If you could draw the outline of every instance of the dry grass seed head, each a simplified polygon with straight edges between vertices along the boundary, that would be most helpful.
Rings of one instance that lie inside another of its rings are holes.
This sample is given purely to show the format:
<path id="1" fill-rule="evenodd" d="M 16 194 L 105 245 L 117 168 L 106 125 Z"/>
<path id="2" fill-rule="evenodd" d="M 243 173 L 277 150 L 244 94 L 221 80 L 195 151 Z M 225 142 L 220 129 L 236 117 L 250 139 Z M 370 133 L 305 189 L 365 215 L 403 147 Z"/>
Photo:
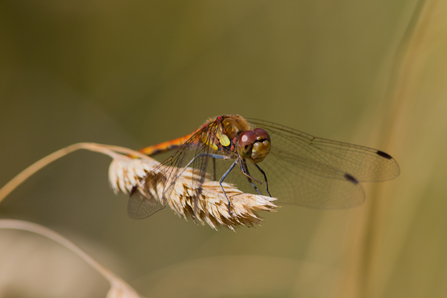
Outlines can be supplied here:
<path id="1" fill-rule="evenodd" d="M 207 224 L 214 229 L 223 226 L 232 230 L 241 225 L 251 227 L 255 225 L 259 225 L 262 220 L 256 212 L 263 211 L 276 211 L 277 207 L 274 203 L 275 198 L 245 193 L 237 189 L 232 184 L 223 183 L 226 194 L 230 198 L 232 215 L 228 214 L 228 202 L 218 182 L 206 179 L 202 186 L 202 192 L 198 200 L 197 215 L 194 211 L 194 200 L 197 190 L 191 180 L 201 178 L 193 173 L 192 169 L 187 168 L 176 181 L 173 189 L 167 198 L 163 197 L 165 186 L 171 183 L 160 171 L 159 162 L 149 158 L 142 159 L 120 156 L 113 159 L 109 169 L 109 179 L 111 186 L 115 193 L 123 193 L 129 195 L 135 186 L 139 196 L 151 200 L 155 199 L 169 206 L 177 215 L 187 220 L 189 217 L 203 225 Z"/>

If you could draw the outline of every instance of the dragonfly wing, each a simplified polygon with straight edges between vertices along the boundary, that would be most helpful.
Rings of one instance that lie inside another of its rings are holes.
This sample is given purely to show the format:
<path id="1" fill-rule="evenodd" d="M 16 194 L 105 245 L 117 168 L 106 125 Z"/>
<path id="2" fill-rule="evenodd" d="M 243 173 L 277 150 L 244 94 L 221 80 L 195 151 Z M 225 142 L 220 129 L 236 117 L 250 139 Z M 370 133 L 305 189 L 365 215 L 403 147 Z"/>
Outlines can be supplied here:
<path id="1" fill-rule="evenodd" d="M 148 198 L 148 197 L 141 194 L 142 193 L 136 192 L 138 193 L 133 194 L 129 197 L 128 204 L 128 214 L 130 218 L 137 219 L 144 219 L 165 208 L 167 204 L 164 204 L 155 198 L 153 197 Z"/>
<path id="2" fill-rule="evenodd" d="M 398 165 L 394 158 L 382 151 L 375 149 L 348 143 L 335 141 L 316 137 L 288 127 L 265 121 L 257 120 L 250 121 L 256 126 L 265 129 L 270 135 L 272 142 L 272 149 L 271 153 L 279 159 L 285 159 L 289 161 L 305 165 L 308 171 L 312 171 L 316 174 L 336 179 L 342 179 L 347 172 L 359 181 L 368 182 L 375 182 L 391 180 L 399 176 L 400 170 Z"/>
<path id="3" fill-rule="evenodd" d="M 318 209 L 332 209 L 349 208 L 361 205 L 365 199 L 365 195 L 362 186 L 354 177 L 347 174 L 345 177 L 338 175 L 336 179 L 327 177 L 329 175 L 320 175 L 319 171 L 308 170 L 312 163 L 293 163 L 273 155 L 268 157 L 259 165 L 266 174 L 269 185 L 269 190 L 272 196 L 277 197 L 281 203 L 290 203 Z M 250 171 L 258 180 L 263 178 L 257 172 L 255 168 L 251 167 Z M 329 169 L 335 177 L 335 170 Z"/>
<path id="4" fill-rule="evenodd" d="M 279 159 L 269 155 L 258 166 L 264 171 L 268 180 L 268 185 L 271 196 L 278 198 L 279 204 L 293 204 L 318 209 L 336 209 L 349 208 L 361 205 L 365 199 L 365 195 L 361 184 L 349 177 L 345 179 L 334 179 L 314 174 L 292 164 L 283 159 Z M 258 194 L 254 188 L 248 181 L 247 177 L 242 174 L 238 167 L 228 174 L 225 181 L 236 185 L 239 190 L 248 193 Z M 250 162 L 247 163 L 250 176 L 256 179 L 262 183 L 253 182 L 262 195 L 269 195 L 266 190 L 266 185 L 263 174 Z M 216 160 L 218 179 L 230 167 L 233 161 L 227 160 Z"/>
<path id="5" fill-rule="evenodd" d="M 314 137 L 304 133 L 284 126 L 261 120 L 249 120 L 253 125 L 264 129 L 268 132 L 271 138 L 272 147 L 269 155 L 259 165 L 265 172 L 269 181 L 269 186 L 272 196 L 279 198 L 281 202 L 292 203 L 315 208 L 325 209 L 354 207 L 362 204 L 365 197 L 364 192 L 359 182 L 364 181 L 383 181 L 393 179 L 399 175 L 399 167 L 396 161 L 386 153 L 371 148 Z M 254 174 L 256 169 L 249 171 Z"/>

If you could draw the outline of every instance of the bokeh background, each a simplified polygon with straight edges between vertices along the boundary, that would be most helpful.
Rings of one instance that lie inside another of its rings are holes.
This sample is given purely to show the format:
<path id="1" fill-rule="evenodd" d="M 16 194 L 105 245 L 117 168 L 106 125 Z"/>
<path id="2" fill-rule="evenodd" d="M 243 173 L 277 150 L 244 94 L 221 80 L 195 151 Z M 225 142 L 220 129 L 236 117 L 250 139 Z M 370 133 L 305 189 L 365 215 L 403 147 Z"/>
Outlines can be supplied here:
<path id="1" fill-rule="evenodd" d="M 352 0 L 292 1 L 0 1 L 0 185 L 4 184 L 29 165 L 48 154 L 76 142 L 93 142 L 118 145 L 136 149 L 187 134 L 211 117 L 231 113 L 273 121 L 319 136 L 381 149 L 393 155 L 401 165 L 401 176 L 395 181 L 365 186 L 368 201 L 362 206 L 351 210 L 323 211 L 287 206 L 274 213 L 264 214 L 262 227 L 217 231 L 182 220 L 167 209 L 146 220 L 136 221 L 126 217 L 126 198 L 114 195 L 108 186 L 107 173 L 110 158 L 91 152 L 75 152 L 52 164 L 28 180 L 0 204 L 0 217 L 28 220 L 55 230 L 74 242 L 96 260 L 125 280 L 145 297 L 447 297 L 447 161 L 445 153 L 447 143 L 447 3 L 443 1 L 356 1 Z M 109 286 L 104 278 L 69 251 L 47 239 L 24 232 L 0 230 L 0 297 L 105 297 Z"/>

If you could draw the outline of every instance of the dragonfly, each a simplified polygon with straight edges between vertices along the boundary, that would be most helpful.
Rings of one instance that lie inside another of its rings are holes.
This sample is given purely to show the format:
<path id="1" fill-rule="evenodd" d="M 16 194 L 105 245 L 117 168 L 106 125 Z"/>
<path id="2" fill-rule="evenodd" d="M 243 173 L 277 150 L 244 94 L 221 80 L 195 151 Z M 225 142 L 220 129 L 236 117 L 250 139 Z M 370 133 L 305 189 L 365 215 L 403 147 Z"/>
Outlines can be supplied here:
<path id="1" fill-rule="evenodd" d="M 231 199 L 226 195 L 222 182 L 233 182 L 241 191 L 276 197 L 283 204 L 290 204 L 319 209 L 341 209 L 359 206 L 365 201 L 365 193 L 360 182 L 380 182 L 397 178 L 400 173 L 399 165 L 393 157 L 384 151 L 358 145 L 321 138 L 272 122 L 255 119 L 246 119 L 239 115 L 223 115 L 207 120 L 205 124 L 186 136 L 141 149 L 141 153 L 151 156 L 171 150 L 176 152 L 159 165 L 157 170 L 169 181 L 163 188 L 163 201 L 152 198 L 139 198 L 131 193 L 128 205 L 129 216 L 136 219 L 145 218 L 164 208 L 177 179 L 189 166 L 197 178 L 189 180 L 195 190 L 194 201 L 194 209 L 196 213 L 198 200 L 203 191 L 202 186 L 207 176 L 219 182 L 228 204 L 228 211 L 231 215 Z"/>

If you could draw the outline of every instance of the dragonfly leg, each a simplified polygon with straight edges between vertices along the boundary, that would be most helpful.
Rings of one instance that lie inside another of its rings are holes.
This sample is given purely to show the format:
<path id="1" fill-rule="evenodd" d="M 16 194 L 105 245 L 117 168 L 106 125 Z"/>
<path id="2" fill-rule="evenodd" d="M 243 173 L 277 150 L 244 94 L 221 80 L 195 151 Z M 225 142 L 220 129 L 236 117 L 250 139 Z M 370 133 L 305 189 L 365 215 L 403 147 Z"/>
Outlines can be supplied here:
<path id="1" fill-rule="evenodd" d="M 266 185 L 266 190 L 270 197 L 272 197 L 269 191 L 268 186 L 268 182 L 267 177 L 264 171 L 256 164 L 254 164 L 259 171 L 263 174 Z"/>
<path id="2" fill-rule="evenodd" d="M 194 158 L 190 160 L 186 166 L 184 167 L 183 168 L 180 172 L 175 179 L 175 180 L 182 175 L 185 170 L 199 157 L 208 155 L 206 154 L 208 153 L 204 153 L 194 156 Z"/>
<path id="3" fill-rule="evenodd" d="M 237 159 L 224 174 L 221 178 L 219 182 L 219 183 L 226 198 L 228 202 L 228 211 L 231 216 L 232 214 L 232 213 L 230 209 L 231 205 L 231 203 L 226 193 L 222 184 L 224 180 L 226 177 L 236 165 L 236 164 L 238 161 Z"/>
<path id="4" fill-rule="evenodd" d="M 204 156 L 208 156 L 212 158 L 213 158 L 213 166 L 215 166 L 215 163 L 214 164 L 215 159 L 231 159 L 227 156 L 219 155 L 216 154 L 202 153 L 197 155 L 190 161 L 188 163 L 180 172 L 177 176 L 175 180 L 182 175 L 183 172 L 198 158 Z M 220 185 L 226 198 L 228 201 L 228 209 L 230 214 L 232 214 L 230 211 L 230 201 L 227 196 L 226 193 L 223 188 L 222 184 L 223 180 L 234 167 L 237 160 L 235 162 L 230 168 L 223 176 L 220 181 Z M 198 197 L 200 195 L 201 191 L 201 185 L 200 188 L 195 199 L 194 209 L 196 209 Z M 215 167 L 214 168 L 214 177 L 215 175 Z"/>
<path id="5" fill-rule="evenodd" d="M 248 171 L 248 166 L 247 168 L 246 163 L 244 159 L 242 162 L 243 164 L 244 162 L 244 165 L 240 164 L 242 174 L 246 176 L 249 180 L 249 181 L 253 180 L 258 183 L 261 184 L 263 183 L 261 182 L 255 178 L 251 176 L 250 175 Z M 250 183 L 252 183 L 251 181 Z M 245 168 L 244 166 L 245 165 Z"/>
<path id="6" fill-rule="evenodd" d="M 216 159 L 222 159 L 226 160 L 231 159 L 227 156 L 214 154 L 209 154 L 210 157 L 213 158 L 213 181 L 216 181 L 217 177 L 216 168 Z"/>
<path id="7" fill-rule="evenodd" d="M 257 180 L 251 177 L 249 173 L 247 165 L 245 159 L 242 159 L 240 163 L 241 170 L 242 172 L 247 178 L 249 182 L 252 186 L 257 192 L 259 195 L 263 195 L 262 194 L 256 186 L 252 181 L 252 179 Z"/>

